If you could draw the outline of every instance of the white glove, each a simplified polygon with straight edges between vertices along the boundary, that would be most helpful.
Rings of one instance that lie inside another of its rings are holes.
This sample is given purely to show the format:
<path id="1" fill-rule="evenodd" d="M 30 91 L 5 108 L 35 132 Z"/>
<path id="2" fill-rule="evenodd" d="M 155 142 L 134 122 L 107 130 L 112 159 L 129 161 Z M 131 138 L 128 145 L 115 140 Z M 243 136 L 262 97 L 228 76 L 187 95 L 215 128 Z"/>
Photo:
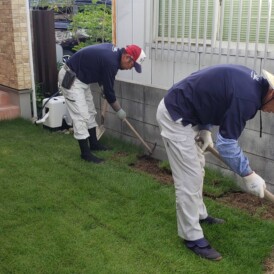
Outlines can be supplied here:
<path id="1" fill-rule="evenodd" d="M 243 177 L 243 180 L 245 184 L 246 191 L 249 193 L 259 197 L 262 198 L 264 197 L 264 189 L 266 189 L 266 185 L 264 180 L 258 175 L 253 171 L 250 175 Z"/>
<path id="2" fill-rule="evenodd" d="M 119 119 L 124 120 L 126 117 L 126 112 L 121 108 L 120 110 L 116 112 L 116 113 L 119 118 Z"/>
<path id="3" fill-rule="evenodd" d="M 199 141 L 198 143 L 200 147 L 203 150 L 201 151 L 205 151 L 208 146 L 214 147 L 213 146 L 213 142 L 211 132 L 208 130 L 200 130 L 199 133 Z"/>

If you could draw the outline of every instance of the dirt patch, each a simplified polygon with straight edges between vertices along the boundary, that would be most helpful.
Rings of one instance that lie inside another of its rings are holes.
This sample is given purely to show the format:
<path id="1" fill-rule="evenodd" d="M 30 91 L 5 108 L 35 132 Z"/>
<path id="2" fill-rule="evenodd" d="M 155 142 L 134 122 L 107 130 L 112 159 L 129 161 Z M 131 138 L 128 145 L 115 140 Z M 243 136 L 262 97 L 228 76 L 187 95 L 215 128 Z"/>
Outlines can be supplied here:
<path id="1" fill-rule="evenodd" d="M 253 216 L 257 216 L 263 219 L 267 219 L 274 220 L 274 204 L 268 201 L 261 199 L 249 194 L 240 192 L 229 193 L 224 196 L 215 199 L 222 203 L 227 204 L 233 207 L 243 210 Z M 155 159 L 147 157 L 139 157 L 136 163 L 132 167 L 152 175 L 155 179 L 161 183 L 166 184 L 173 184 L 173 181 L 171 172 L 163 169 L 159 167 L 159 161 Z"/>
<path id="2" fill-rule="evenodd" d="M 159 167 L 159 161 L 155 159 L 149 157 L 143 156 L 144 157 L 139 157 L 136 163 L 132 165 L 134 168 L 142 171 L 151 175 L 157 180 L 161 183 L 169 185 L 172 185 L 173 183 L 172 175 L 170 171 L 163 169 Z"/>
<path id="3" fill-rule="evenodd" d="M 274 220 L 274 204 L 268 201 L 261 199 L 249 194 L 240 192 L 234 193 L 231 192 L 221 197 L 215 199 L 222 203 L 226 204 L 232 207 L 240 209 L 244 211 L 253 216 L 259 217 L 260 219 Z M 138 158 L 137 162 L 131 165 L 135 169 L 142 171 L 151 175 L 158 181 L 163 184 L 169 185 L 173 184 L 172 173 L 168 170 L 162 169 L 159 165 L 160 161 L 149 157 L 144 156 Z M 265 274 L 274 274 L 274 249 L 271 256 L 264 263 L 265 270 Z"/>

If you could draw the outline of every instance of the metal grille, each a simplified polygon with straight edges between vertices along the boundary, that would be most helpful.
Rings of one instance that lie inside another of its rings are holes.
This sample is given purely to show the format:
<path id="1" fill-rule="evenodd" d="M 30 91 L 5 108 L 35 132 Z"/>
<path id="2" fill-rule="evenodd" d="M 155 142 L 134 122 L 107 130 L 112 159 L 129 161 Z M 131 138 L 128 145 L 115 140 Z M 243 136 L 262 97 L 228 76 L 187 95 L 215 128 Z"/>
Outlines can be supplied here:
<path id="1" fill-rule="evenodd" d="M 258 58 L 263 59 L 263 63 L 267 59 L 274 59 L 274 12 L 272 6 L 272 0 L 155 0 L 153 10 L 153 32 L 150 43 L 151 48 L 156 50 L 155 58 L 163 58 L 178 60 L 186 54 L 189 60 L 190 53 L 195 53 L 195 63 L 200 55 L 210 54 L 220 57 L 225 55 L 228 63 L 231 56 L 238 58 L 243 56 L 246 63 L 248 58 L 253 58 L 255 67 Z"/>

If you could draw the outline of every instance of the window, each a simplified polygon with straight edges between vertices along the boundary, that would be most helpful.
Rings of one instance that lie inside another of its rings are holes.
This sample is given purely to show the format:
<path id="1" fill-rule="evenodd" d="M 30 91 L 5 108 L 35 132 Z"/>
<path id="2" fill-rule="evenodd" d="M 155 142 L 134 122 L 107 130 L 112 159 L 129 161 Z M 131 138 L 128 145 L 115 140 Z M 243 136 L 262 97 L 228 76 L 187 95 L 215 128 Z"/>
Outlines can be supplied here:
<path id="1" fill-rule="evenodd" d="M 229 40 L 229 35 L 230 17 L 231 19 L 231 41 L 237 41 L 238 34 L 240 42 L 246 42 L 247 40 L 250 42 L 256 42 L 257 38 L 257 26 L 258 28 L 258 42 L 265 43 L 267 36 L 268 19 L 268 15 L 270 15 L 270 24 L 269 43 L 274 44 L 274 16 L 272 8 L 271 1 L 265 0 L 241 0 L 243 1 L 236 0 L 232 1 L 228 0 L 224 1 L 224 0 L 222 2 L 224 6 L 224 15 L 223 40 Z"/>
<path id="2" fill-rule="evenodd" d="M 192 42 L 201 45 L 206 43 L 209 46 L 214 47 L 223 42 L 223 47 L 229 43 L 234 47 L 240 43 L 249 43 L 274 44 L 274 9 L 272 9 L 272 0 L 155 0 L 155 16 L 157 24 L 154 37 L 156 42 L 183 43 Z"/>
<path id="3" fill-rule="evenodd" d="M 159 20 L 158 29 L 158 38 L 164 38 L 168 37 L 173 38 L 186 38 L 196 39 L 197 35 L 199 39 L 203 39 L 204 35 L 204 31 L 206 30 L 206 39 L 211 39 L 212 34 L 212 30 L 214 5 L 215 0 L 195 0 L 191 1 L 183 0 L 159 0 L 159 12 L 158 16 Z"/>

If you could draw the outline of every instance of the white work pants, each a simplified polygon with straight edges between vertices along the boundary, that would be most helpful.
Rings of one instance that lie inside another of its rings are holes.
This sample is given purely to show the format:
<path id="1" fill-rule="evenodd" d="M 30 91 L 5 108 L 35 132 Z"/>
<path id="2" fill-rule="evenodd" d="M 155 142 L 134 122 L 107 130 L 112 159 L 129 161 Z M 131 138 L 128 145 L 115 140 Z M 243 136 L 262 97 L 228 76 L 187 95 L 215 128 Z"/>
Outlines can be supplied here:
<path id="1" fill-rule="evenodd" d="M 178 234 L 182 239 L 193 241 L 204 237 L 202 229 L 200 225 L 199 220 L 207 217 L 208 215 L 203 199 L 202 193 L 203 185 L 205 159 L 202 151 L 196 143 L 195 138 L 198 132 L 191 125 L 183 126 L 181 121 L 174 122 L 170 116 L 166 108 L 163 99 L 158 106 L 157 115 L 157 120 L 159 124 L 162 138 L 165 146 L 173 177 L 176 197 L 176 207 L 178 230 Z"/>
<path id="2" fill-rule="evenodd" d="M 81 82 L 77 77 L 69 90 L 61 87 L 62 92 L 65 98 L 68 111 L 72 119 L 73 123 L 74 135 L 75 139 L 79 140 L 81 139 L 85 139 L 89 137 L 88 129 L 98 126 L 95 118 L 97 113 L 94 105 L 93 98 L 90 87 L 91 86 Z M 58 75 L 58 79 L 60 86 L 64 77 L 66 70 L 62 67 Z"/>

